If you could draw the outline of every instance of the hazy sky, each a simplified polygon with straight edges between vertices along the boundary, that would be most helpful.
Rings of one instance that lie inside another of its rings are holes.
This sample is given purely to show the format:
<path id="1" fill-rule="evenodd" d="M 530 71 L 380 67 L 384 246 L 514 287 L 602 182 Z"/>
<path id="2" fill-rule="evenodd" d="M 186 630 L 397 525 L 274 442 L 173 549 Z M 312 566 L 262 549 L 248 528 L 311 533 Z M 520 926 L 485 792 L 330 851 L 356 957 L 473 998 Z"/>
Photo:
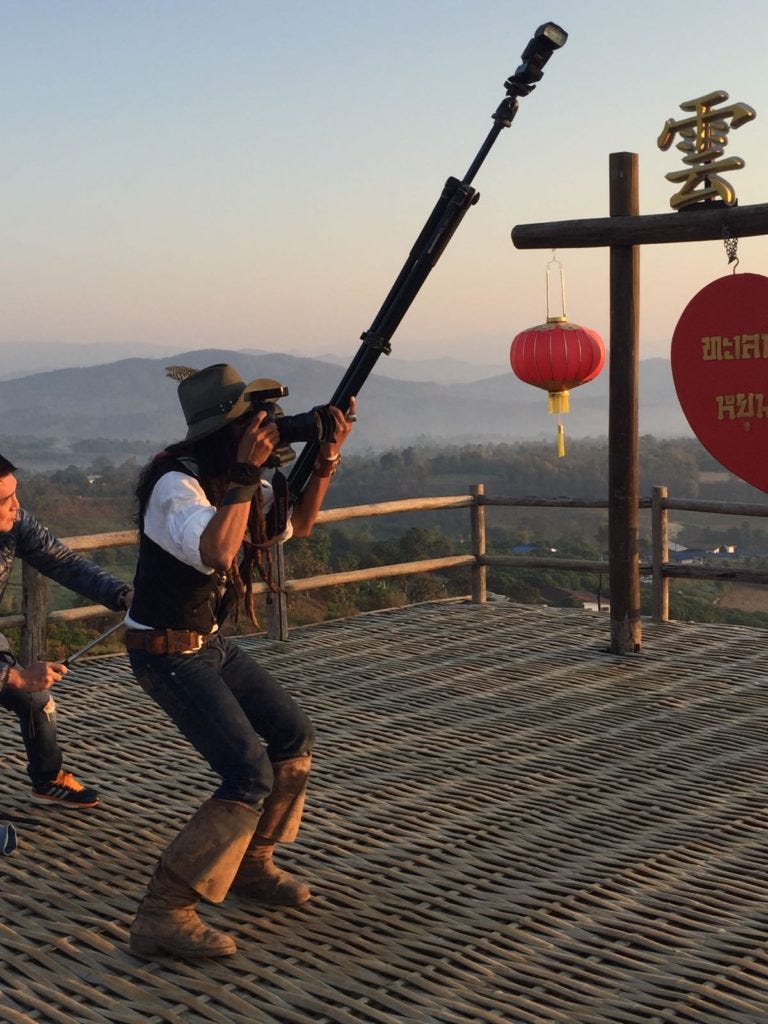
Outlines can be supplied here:
<path id="1" fill-rule="evenodd" d="M 745 159 L 746 169 L 727 174 L 743 205 L 768 201 L 768 76 L 765 70 L 768 6 L 763 0 L 619 3 L 601 0 L 385 0 L 0 0 L 0 105 L 2 109 L 1 307 L 0 341 L 153 342 L 169 350 L 217 346 L 353 354 L 381 304 L 449 174 L 462 178 L 485 136 L 524 47 L 540 23 L 555 20 L 570 33 L 567 45 L 552 56 L 539 87 L 521 102 L 516 121 L 498 139 L 474 183 L 480 194 L 394 337 L 396 356 L 423 359 L 443 354 L 506 366 L 513 334 L 545 318 L 545 270 L 550 251 L 517 252 L 509 239 L 513 224 L 607 215 L 609 152 L 626 150 L 639 153 L 641 213 L 666 213 L 673 188 L 663 175 L 682 166 L 678 150 L 658 151 L 655 138 L 682 101 L 719 89 L 757 108 L 757 120 L 731 133 L 727 153 Z M 730 272 L 721 243 L 645 247 L 641 260 L 643 357 L 667 354 L 668 340 L 687 300 L 708 281 Z M 563 249 L 568 318 L 608 334 L 607 252 Z M 768 241 L 748 238 L 740 242 L 740 270 L 768 273 Z"/>

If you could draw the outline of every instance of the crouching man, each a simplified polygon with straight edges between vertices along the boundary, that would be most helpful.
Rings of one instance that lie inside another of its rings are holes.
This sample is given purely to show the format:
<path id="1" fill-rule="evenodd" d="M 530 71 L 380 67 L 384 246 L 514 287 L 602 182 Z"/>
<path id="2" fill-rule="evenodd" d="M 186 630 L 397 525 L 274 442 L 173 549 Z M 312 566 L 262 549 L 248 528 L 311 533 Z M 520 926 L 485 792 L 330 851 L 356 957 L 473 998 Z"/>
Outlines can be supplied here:
<path id="1" fill-rule="evenodd" d="M 231 936 L 203 924 L 195 909 L 200 899 L 219 904 L 230 889 L 265 906 L 296 906 L 310 898 L 309 886 L 273 863 L 275 845 L 294 841 L 299 828 L 310 767 L 314 730 L 306 714 L 269 671 L 219 630 L 230 609 L 239 603 L 252 613 L 254 571 L 270 582 L 270 548 L 291 536 L 309 536 L 355 417 L 353 398 L 348 413 L 325 406 L 328 429 L 321 440 L 312 476 L 298 501 L 288 510 L 272 482 L 261 476 L 280 437 L 274 419 L 263 409 L 255 413 L 251 396 L 270 390 L 276 381 L 246 382 L 226 363 L 187 373 L 177 390 L 188 428 L 186 437 L 159 454 L 145 469 L 138 484 L 140 543 L 134 601 L 127 621 L 126 644 L 136 680 L 220 778 L 220 784 L 163 852 L 131 928 L 130 951 L 145 958 L 230 956 L 237 948 Z"/>

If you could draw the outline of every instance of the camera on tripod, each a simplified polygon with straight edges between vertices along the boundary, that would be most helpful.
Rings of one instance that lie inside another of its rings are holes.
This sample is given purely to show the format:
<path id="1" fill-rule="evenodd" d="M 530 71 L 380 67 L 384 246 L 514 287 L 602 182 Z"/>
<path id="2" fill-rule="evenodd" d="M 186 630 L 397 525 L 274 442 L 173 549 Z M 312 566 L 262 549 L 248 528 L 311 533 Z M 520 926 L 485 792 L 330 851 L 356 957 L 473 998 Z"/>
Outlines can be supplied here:
<path id="1" fill-rule="evenodd" d="M 307 412 L 286 416 L 276 399 L 286 397 L 289 393 L 288 388 L 275 381 L 261 380 L 246 388 L 245 397 L 250 401 L 252 415 L 264 410 L 267 415 L 263 422 L 274 422 L 278 431 L 279 442 L 266 463 L 266 467 L 280 467 L 295 459 L 296 454 L 291 445 L 296 443 L 323 442 L 332 443 L 335 439 L 336 422 L 328 405 L 316 406 Z"/>

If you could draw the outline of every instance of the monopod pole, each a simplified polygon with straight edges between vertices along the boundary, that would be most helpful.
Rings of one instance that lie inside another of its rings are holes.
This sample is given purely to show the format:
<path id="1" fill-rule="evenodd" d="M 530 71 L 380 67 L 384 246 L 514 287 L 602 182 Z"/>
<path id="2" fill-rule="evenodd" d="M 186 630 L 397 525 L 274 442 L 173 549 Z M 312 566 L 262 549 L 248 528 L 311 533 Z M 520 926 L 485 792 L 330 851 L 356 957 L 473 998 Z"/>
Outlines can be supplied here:
<path id="1" fill-rule="evenodd" d="M 566 42 L 568 33 L 551 21 L 539 27 L 524 50 L 521 64 L 505 83 L 506 96 L 493 115 L 494 123 L 463 179 L 448 178 L 443 191 L 370 328 L 361 335 L 362 344 L 329 402 L 346 413 L 351 398 L 357 395 L 379 357 L 391 352 L 390 339 L 469 208 L 479 200 L 479 194 L 470 185 L 502 129 L 510 126 L 517 112 L 519 97 L 529 95 L 543 76 L 543 69 L 553 52 Z M 288 484 L 292 501 L 298 500 L 308 481 L 317 455 L 319 442 L 310 442 L 305 445 L 288 476 Z"/>

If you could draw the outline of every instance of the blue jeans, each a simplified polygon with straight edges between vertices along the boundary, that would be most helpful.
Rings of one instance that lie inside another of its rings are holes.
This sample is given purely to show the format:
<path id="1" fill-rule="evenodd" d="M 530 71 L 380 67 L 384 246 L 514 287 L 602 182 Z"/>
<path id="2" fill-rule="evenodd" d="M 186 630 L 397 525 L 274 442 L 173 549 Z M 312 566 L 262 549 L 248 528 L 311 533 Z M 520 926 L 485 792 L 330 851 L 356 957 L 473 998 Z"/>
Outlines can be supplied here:
<path id="1" fill-rule="evenodd" d="M 62 765 L 62 753 L 57 739 L 55 704 L 49 691 L 33 692 L 7 688 L 0 695 L 0 706 L 14 712 L 18 717 L 22 739 L 26 750 L 28 761 L 27 771 L 35 788 L 44 789 L 55 779 Z"/>
<path id="2" fill-rule="evenodd" d="M 128 652 L 134 674 L 140 686 L 164 711 L 220 778 L 222 783 L 213 795 L 219 799 L 259 804 L 270 794 L 273 783 L 272 762 L 286 760 L 312 751 L 314 729 L 307 716 L 271 675 L 232 641 L 217 636 L 194 654 L 156 655 L 134 650 Z"/>

